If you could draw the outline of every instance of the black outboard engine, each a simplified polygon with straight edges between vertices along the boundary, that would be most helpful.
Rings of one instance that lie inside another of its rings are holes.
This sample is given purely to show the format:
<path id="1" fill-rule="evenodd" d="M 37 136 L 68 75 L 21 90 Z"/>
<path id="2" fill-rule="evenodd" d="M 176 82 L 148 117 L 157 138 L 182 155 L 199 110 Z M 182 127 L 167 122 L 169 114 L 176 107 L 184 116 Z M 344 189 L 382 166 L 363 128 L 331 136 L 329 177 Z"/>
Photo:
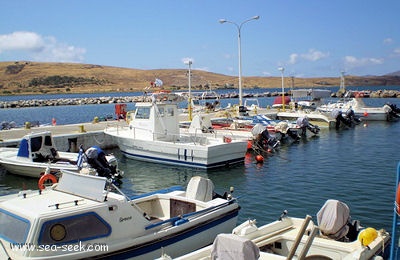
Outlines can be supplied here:
<path id="1" fill-rule="evenodd" d="M 347 121 L 348 119 L 351 123 L 352 124 L 359 124 L 361 121 L 360 117 L 356 116 L 353 109 L 351 108 L 350 108 L 346 111 L 346 115 Z"/>
<path id="2" fill-rule="evenodd" d="M 246 111 L 248 111 L 246 107 L 244 106 L 239 106 L 239 116 L 248 116 L 248 112 Z"/>
<path id="3" fill-rule="evenodd" d="M 267 127 L 259 136 L 259 147 L 265 148 L 267 149 L 270 147 L 274 149 L 275 148 L 279 145 L 280 142 L 275 137 L 271 137 L 269 134 Z"/>
<path id="4" fill-rule="evenodd" d="M 387 121 L 390 121 L 396 118 L 400 118 L 400 108 L 399 108 L 394 104 L 392 104 L 388 102 L 384 105 L 384 109 L 387 114 Z"/>
<path id="5" fill-rule="evenodd" d="M 112 179 L 114 184 L 118 186 L 122 184 L 121 178 L 122 178 L 117 171 L 116 166 L 112 165 L 110 165 L 107 161 L 106 156 L 104 152 L 100 147 L 96 146 L 93 146 L 86 150 L 87 161 L 89 165 L 95 169 L 96 169 L 98 176 L 105 177 L 109 179 Z"/>
<path id="6" fill-rule="evenodd" d="M 351 121 L 344 117 L 343 118 L 342 111 L 339 109 L 334 109 L 333 111 L 332 109 L 331 115 L 336 121 L 336 129 L 337 131 L 340 127 L 341 123 L 342 123 L 348 127 L 352 127 L 352 125 Z"/>
<path id="7" fill-rule="evenodd" d="M 302 129 L 301 134 L 302 135 L 306 135 L 306 131 L 307 129 L 313 133 L 314 134 L 318 134 L 320 130 L 320 128 L 316 125 L 312 125 L 314 124 L 309 123 L 308 117 L 306 116 L 302 117 L 299 117 L 296 122 L 296 125 Z"/>

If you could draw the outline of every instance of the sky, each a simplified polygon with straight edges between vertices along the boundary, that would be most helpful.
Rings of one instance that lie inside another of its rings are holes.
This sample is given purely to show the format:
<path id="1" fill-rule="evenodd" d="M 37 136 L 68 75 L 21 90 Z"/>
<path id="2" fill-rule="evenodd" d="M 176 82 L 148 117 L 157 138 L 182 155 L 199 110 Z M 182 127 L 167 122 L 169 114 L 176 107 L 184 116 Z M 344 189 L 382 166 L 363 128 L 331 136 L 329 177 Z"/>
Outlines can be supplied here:
<path id="1" fill-rule="evenodd" d="M 282 76 L 279 68 L 283 68 L 284 76 L 303 77 L 339 77 L 342 72 L 349 76 L 382 75 L 400 70 L 400 0 L 394 0 L 262 0 L 77 0 L 0 0 L 0 61 L 70 62 L 139 69 L 188 69 L 187 61 L 192 60 L 191 69 L 236 76 L 239 72 L 239 53 L 238 40 L 240 31 L 242 76 Z M 220 23 L 219 19 L 227 19 L 228 23 Z M 251 18 L 259 15 L 257 20 Z"/>

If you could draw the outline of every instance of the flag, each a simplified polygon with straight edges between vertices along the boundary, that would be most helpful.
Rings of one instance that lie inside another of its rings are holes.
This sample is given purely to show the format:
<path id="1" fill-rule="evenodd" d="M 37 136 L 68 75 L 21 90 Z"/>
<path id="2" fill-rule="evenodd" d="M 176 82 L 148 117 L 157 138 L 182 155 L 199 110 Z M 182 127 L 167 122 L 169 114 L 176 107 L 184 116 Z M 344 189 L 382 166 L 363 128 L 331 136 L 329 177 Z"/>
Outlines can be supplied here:
<path id="1" fill-rule="evenodd" d="M 84 152 L 82 147 L 80 147 L 77 160 L 77 165 L 79 170 L 82 169 L 83 164 L 84 160 Z"/>
<path id="2" fill-rule="evenodd" d="M 161 87 L 163 84 L 162 80 L 161 80 L 157 78 L 156 77 L 154 84 L 156 87 Z"/>

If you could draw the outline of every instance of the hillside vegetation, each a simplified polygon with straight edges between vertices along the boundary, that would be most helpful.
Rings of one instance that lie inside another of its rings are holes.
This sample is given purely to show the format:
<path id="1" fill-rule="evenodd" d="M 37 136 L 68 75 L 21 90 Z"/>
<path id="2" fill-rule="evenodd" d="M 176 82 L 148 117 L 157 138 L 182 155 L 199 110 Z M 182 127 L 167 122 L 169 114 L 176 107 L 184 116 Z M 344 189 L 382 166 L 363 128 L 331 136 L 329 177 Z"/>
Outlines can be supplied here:
<path id="1" fill-rule="evenodd" d="M 0 62 L 0 95 L 40 94 L 65 93 L 123 92 L 142 91 L 158 78 L 163 81 L 165 89 L 187 91 L 188 87 L 187 69 L 163 69 L 145 70 L 75 63 L 49 63 L 20 61 L 18 62 Z M 191 84 L 193 90 L 199 90 L 223 88 L 230 88 L 237 89 L 238 83 L 238 76 L 230 76 L 198 70 L 192 70 Z M 362 77 L 346 76 L 346 86 L 373 86 L 400 85 L 400 76 L 370 76 Z M 313 87 L 338 86 L 340 82 L 340 77 L 312 78 L 301 78 L 285 77 L 285 87 Z M 281 77 L 242 77 L 243 88 L 281 88 Z"/>

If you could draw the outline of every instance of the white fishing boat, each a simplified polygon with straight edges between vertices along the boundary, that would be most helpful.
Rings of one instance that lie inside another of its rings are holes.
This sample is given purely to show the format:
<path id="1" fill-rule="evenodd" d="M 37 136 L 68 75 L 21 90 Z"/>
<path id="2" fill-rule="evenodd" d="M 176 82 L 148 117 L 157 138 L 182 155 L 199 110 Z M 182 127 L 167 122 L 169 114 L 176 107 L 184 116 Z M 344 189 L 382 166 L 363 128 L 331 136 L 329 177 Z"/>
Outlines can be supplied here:
<path id="1" fill-rule="evenodd" d="M 160 256 L 163 250 L 168 250 L 172 257 L 198 249 L 211 243 L 217 234 L 230 231 L 236 224 L 239 208 L 237 200 L 229 192 L 222 195 L 214 194 L 214 186 L 211 180 L 200 177 L 192 177 L 185 191 L 177 186 L 130 198 L 124 194 L 106 178 L 63 171 L 59 183 L 40 191 L 25 190 L 18 193 L 0 197 L 0 259 L 139 259 L 154 259 Z"/>
<path id="2" fill-rule="evenodd" d="M 25 135 L 21 140 L 18 148 L 4 147 L 0 147 L 0 165 L 6 169 L 10 173 L 29 177 L 40 178 L 48 168 L 53 174 L 57 174 L 61 170 L 68 170 L 78 172 L 80 171 L 91 172 L 91 174 L 98 174 L 102 170 L 107 168 L 117 175 L 118 167 L 117 160 L 113 154 L 106 155 L 97 147 L 89 150 L 90 155 L 81 149 L 79 153 L 57 151 L 52 135 L 50 131 L 44 131 Z M 106 161 L 102 161 L 98 153 L 105 156 Z M 92 160 L 94 164 L 88 163 Z"/>
<path id="3" fill-rule="evenodd" d="M 318 111 L 326 113 L 331 113 L 335 109 L 340 109 L 344 113 L 349 110 L 352 109 L 355 115 L 361 118 L 362 121 L 392 121 L 400 117 L 400 112 L 398 108 L 392 104 L 386 104 L 381 107 L 375 107 L 367 106 L 361 98 L 342 98 L 337 101 L 332 103 L 321 105 L 317 108 Z"/>
<path id="4" fill-rule="evenodd" d="M 298 89 L 296 90 L 291 90 L 292 100 L 288 109 L 277 111 L 277 118 L 281 120 L 290 120 L 295 121 L 299 118 L 303 118 L 307 115 L 309 122 L 320 127 L 326 127 L 331 128 L 335 127 L 335 120 L 326 114 L 316 110 L 317 107 L 323 104 L 323 99 L 330 96 L 331 91 L 327 90 L 313 89 Z"/>
<path id="5" fill-rule="evenodd" d="M 388 232 L 370 227 L 366 228 L 360 228 L 358 220 L 350 223 L 349 208 L 342 202 L 335 200 L 328 200 L 317 214 L 318 225 L 311 220 L 311 216 L 307 215 L 305 219 L 288 217 L 286 210 L 277 221 L 258 227 L 255 220 L 248 220 L 234 229 L 231 234 L 219 234 L 213 244 L 202 249 L 174 259 L 178 260 L 232 259 L 311 259 L 330 260 L 337 259 L 358 259 L 362 260 L 371 259 L 385 259 L 381 256 L 387 257 L 389 252 L 390 236 Z M 167 252 L 160 259 L 170 259 Z"/>
<path id="6" fill-rule="evenodd" d="M 247 147 L 247 141 L 232 138 L 205 136 L 188 133 L 183 135 L 180 130 L 177 103 L 180 102 L 182 97 L 173 93 L 157 93 L 152 96 L 152 102 L 137 103 L 134 118 L 129 123 L 129 127 L 107 127 L 104 132 L 108 135 L 112 136 L 119 148 L 126 157 L 139 160 L 166 164 L 208 169 L 243 162 Z"/>

